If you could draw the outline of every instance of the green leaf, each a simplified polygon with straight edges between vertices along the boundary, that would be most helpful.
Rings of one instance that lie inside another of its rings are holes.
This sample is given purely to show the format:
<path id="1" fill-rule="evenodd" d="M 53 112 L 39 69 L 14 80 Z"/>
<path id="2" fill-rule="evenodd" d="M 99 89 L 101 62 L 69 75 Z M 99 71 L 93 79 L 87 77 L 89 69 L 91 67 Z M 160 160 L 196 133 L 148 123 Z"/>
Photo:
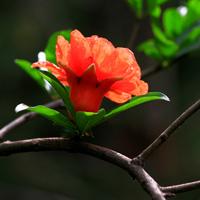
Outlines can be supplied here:
<path id="1" fill-rule="evenodd" d="M 170 8 L 165 11 L 163 15 L 163 24 L 165 32 L 170 38 L 174 38 L 180 35 L 182 32 L 184 28 L 184 20 L 185 16 L 181 16 L 177 9 L 173 8 Z"/>
<path id="2" fill-rule="evenodd" d="M 56 64 L 56 58 L 55 54 L 56 42 L 58 36 L 60 35 L 64 36 L 66 40 L 69 40 L 70 38 L 70 34 L 71 30 L 62 30 L 64 31 L 59 31 L 52 34 L 49 39 L 47 45 L 45 49 L 45 52 L 47 60 L 51 62 Z"/>
<path id="3" fill-rule="evenodd" d="M 17 113 L 18 112 L 24 110 L 28 110 L 32 112 L 34 112 L 50 120 L 56 124 L 57 125 L 64 127 L 69 130 L 71 131 L 75 131 L 76 129 L 76 127 L 61 113 L 55 110 L 42 105 L 34 106 L 35 107 L 30 107 L 26 105 L 22 104 L 18 105 L 16 108 Z M 20 106 L 23 109 L 19 109 Z"/>
<path id="4" fill-rule="evenodd" d="M 75 112 L 70 100 L 69 95 L 69 88 L 63 86 L 57 78 L 50 73 L 45 71 L 40 71 L 41 75 L 44 79 L 48 81 L 58 94 L 63 101 L 67 108 L 70 112 L 72 115 L 73 117 L 75 114 Z"/>
<path id="5" fill-rule="evenodd" d="M 149 39 L 151 40 L 148 40 L 144 42 L 138 46 L 138 50 L 144 52 L 146 55 L 151 57 L 157 60 L 162 60 L 162 54 L 161 56 L 160 52 L 156 46 L 155 41 L 153 39 Z"/>
<path id="6" fill-rule="evenodd" d="M 81 132 L 83 133 L 89 130 L 93 127 L 100 123 L 101 123 L 102 120 L 105 114 L 105 110 L 104 109 L 100 109 L 99 111 L 95 113 L 93 112 L 76 112 L 76 122 L 78 127 L 80 131 Z"/>
<path id="7" fill-rule="evenodd" d="M 35 69 L 34 70 L 31 66 L 31 63 L 29 61 L 20 59 L 16 59 L 15 62 L 18 66 L 22 69 L 32 78 L 44 89 L 45 88 L 45 84 L 43 79 L 39 71 Z"/>
<path id="8" fill-rule="evenodd" d="M 152 28 L 155 38 L 155 45 L 160 53 L 163 57 L 165 60 L 169 60 L 174 58 L 176 55 L 179 49 L 179 47 L 173 40 L 169 39 L 161 29 L 157 20 L 154 20 L 152 24 Z"/>
<path id="9" fill-rule="evenodd" d="M 139 18 L 143 17 L 142 16 L 143 4 L 143 0 L 127 0 L 132 9 L 136 12 L 136 16 Z"/>
<path id="10" fill-rule="evenodd" d="M 124 111 L 139 105 L 144 103 L 156 100 L 160 100 L 169 101 L 169 99 L 165 94 L 158 92 L 151 92 L 147 94 L 142 96 L 133 97 L 128 103 L 124 104 L 123 105 L 116 108 L 111 111 L 104 116 L 104 120 L 106 120 Z"/>
<path id="11" fill-rule="evenodd" d="M 168 1 L 169 0 L 147 0 L 148 13 L 153 17 L 157 18 L 160 17 L 161 13 L 161 10 L 160 5 Z"/>

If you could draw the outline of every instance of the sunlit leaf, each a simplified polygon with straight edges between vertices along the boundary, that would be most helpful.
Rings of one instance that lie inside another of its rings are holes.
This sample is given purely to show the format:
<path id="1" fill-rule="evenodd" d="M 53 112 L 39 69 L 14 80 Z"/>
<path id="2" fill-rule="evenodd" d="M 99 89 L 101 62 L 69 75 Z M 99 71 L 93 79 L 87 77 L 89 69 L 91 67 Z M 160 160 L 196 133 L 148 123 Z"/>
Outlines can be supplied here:
<path id="1" fill-rule="evenodd" d="M 152 101 L 159 100 L 169 101 L 169 99 L 165 94 L 158 92 L 151 92 L 147 94 L 146 95 L 134 97 L 127 103 L 114 109 L 105 115 L 104 118 L 106 120 L 124 111 L 139 105 L 144 103 Z"/>
<path id="2" fill-rule="evenodd" d="M 49 72 L 41 71 L 41 75 L 44 79 L 48 81 L 58 94 L 63 101 L 67 108 L 74 117 L 75 112 L 71 103 L 69 96 L 69 88 L 65 87 L 61 84 L 59 80 L 57 80 L 55 76 L 54 76 L 50 73 Z"/>
<path id="3" fill-rule="evenodd" d="M 69 130 L 74 131 L 76 130 L 76 127 L 69 121 L 67 117 L 66 117 L 61 113 L 55 110 L 42 105 L 34 106 L 35 107 L 30 107 L 26 105 L 22 104 L 21 104 L 17 106 L 15 110 L 18 112 L 23 110 L 27 110 L 33 112 L 34 112 L 48 119 L 53 122 L 57 125 L 64 127 Z"/>
<path id="4" fill-rule="evenodd" d="M 45 52 L 47 60 L 51 62 L 56 64 L 56 61 L 55 50 L 57 37 L 60 35 L 64 36 L 66 40 L 69 40 L 70 38 L 70 34 L 71 30 L 62 30 L 64 31 L 59 31 L 52 34 L 49 39 L 47 45 L 45 49 Z"/>

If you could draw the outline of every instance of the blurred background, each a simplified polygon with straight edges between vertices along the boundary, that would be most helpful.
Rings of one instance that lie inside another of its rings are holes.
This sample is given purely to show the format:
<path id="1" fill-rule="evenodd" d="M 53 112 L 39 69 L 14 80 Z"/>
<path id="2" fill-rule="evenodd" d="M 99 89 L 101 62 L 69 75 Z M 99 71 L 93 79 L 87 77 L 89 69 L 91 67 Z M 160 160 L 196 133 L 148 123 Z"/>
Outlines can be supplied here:
<path id="1" fill-rule="evenodd" d="M 144 69 L 153 66 L 162 61 L 177 59 L 171 55 L 156 59 L 144 51 L 138 51 L 137 46 L 149 38 L 155 38 L 151 25 L 153 17 L 161 19 L 160 15 L 156 16 L 146 13 L 142 17 L 131 3 L 124 0 L 30 0 L 9 0 L 0 2 L 0 25 L 1 29 L 0 50 L 1 69 L 0 88 L 0 128 L 18 116 L 14 111 L 16 105 L 23 102 L 29 105 L 34 105 L 46 103 L 51 100 L 27 74 L 14 64 L 14 58 L 24 58 L 31 62 L 36 61 L 38 52 L 44 49 L 51 34 L 56 31 L 67 29 L 79 29 L 86 37 L 95 34 L 108 38 L 116 46 L 129 46 L 134 52 L 140 66 Z M 137 183 L 130 176 L 120 169 L 112 165 L 94 158 L 82 155 L 74 155 L 61 152 L 48 152 L 44 153 L 29 153 L 0 158 L 0 196 L 2 200 L 31 200 L 35 199 L 42 200 L 86 200 L 93 199 L 98 200 L 102 199 L 109 200 L 139 199 L 144 200 L 149 198 Z M 94 143 L 111 148 L 131 157 L 136 155 L 149 144 L 180 114 L 200 97 L 200 50 L 196 47 L 194 51 L 187 51 L 176 64 L 145 79 L 149 83 L 151 91 L 159 91 L 168 95 L 171 100 L 170 103 L 157 101 L 146 104 L 125 112 L 120 115 L 97 127 L 94 131 L 95 137 L 87 140 Z M 200 179 L 200 127 L 199 123 L 200 113 L 196 113 L 181 128 L 177 130 L 175 135 L 152 155 L 146 164 L 146 170 L 162 185 L 176 184 Z M 61 135 L 63 131 L 44 119 L 38 118 L 11 132 L 6 138 L 10 140 Z M 179 194 L 174 199 L 189 200 L 200 200 L 200 189 L 192 192 Z M 180 1 L 176 0 L 166 2 L 158 7 L 162 10 L 186 5 L 188 1 Z M 104 105 L 108 108 L 114 104 L 106 100 Z M 199 4 L 195 6 L 200 10 Z"/>

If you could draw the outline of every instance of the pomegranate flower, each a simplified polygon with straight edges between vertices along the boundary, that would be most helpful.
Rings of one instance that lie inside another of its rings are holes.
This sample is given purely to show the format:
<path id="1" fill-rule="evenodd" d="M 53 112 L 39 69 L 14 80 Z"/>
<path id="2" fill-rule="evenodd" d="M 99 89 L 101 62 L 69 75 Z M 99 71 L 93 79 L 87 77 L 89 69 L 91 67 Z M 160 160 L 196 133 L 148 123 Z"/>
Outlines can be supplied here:
<path id="1" fill-rule="evenodd" d="M 40 67 L 48 69 L 64 86 L 70 86 L 70 99 L 76 111 L 81 111 L 96 112 L 98 111 L 104 96 L 116 103 L 123 103 L 131 99 L 132 95 L 137 96 L 146 94 L 148 91 L 148 84 L 141 80 L 141 71 L 132 52 L 128 49 L 119 47 L 116 48 L 106 39 L 95 35 L 90 37 L 85 37 L 77 30 L 71 31 L 70 39 L 70 43 L 62 36 L 58 36 L 56 47 L 56 57 L 57 65 L 54 64 L 47 61 L 33 63 L 32 67 Z"/>

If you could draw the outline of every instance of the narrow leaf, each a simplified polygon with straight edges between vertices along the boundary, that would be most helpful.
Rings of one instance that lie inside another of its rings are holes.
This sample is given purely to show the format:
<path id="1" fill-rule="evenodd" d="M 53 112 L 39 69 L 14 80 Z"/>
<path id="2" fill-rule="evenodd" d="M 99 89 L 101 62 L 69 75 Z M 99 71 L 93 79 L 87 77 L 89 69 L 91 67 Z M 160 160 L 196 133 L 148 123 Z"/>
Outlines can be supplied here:
<path id="1" fill-rule="evenodd" d="M 61 113 L 56 110 L 52 109 L 42 105 L 34 106 L 35 107 L 30 107 L 24 104 L 21 104 L 17 106 L 15 110 L 18 112 L 25 110 L 30 110 L 28 111 L 34 112 L 50 120 L 56 124 L 57 125 L 67 128 L 68 130 L 75 131 L 76 129 L 76 127 Z"/>
<path id="2" fill-rule="evenodd" d="M 40 72 L 42 77 L 50 83 L 51 85 L 56 91 L 60 97 L 60 98 L 64 100 L 63 101 L 67 108 L 74 117 L 75 113 L 75 112 L 72 105 L 70 101 L 69 94 L 69 90 L 68 88 L 63 86 L 57 78 L 50 73 L 48 72 L 42 71 Z"/>
<path id="3" fill-rule="evenodd" d="M 156 100 L 160 100 L 169 101 L 169 99 L 165 94 L 158 92 L 151 92 L 147 94 L 146 95 L 134 97 L 127 103 L 114 109 L 105 115 L 104 118 L 106 120 L 124 111 L 139 105 L 144 103 Z"/>

